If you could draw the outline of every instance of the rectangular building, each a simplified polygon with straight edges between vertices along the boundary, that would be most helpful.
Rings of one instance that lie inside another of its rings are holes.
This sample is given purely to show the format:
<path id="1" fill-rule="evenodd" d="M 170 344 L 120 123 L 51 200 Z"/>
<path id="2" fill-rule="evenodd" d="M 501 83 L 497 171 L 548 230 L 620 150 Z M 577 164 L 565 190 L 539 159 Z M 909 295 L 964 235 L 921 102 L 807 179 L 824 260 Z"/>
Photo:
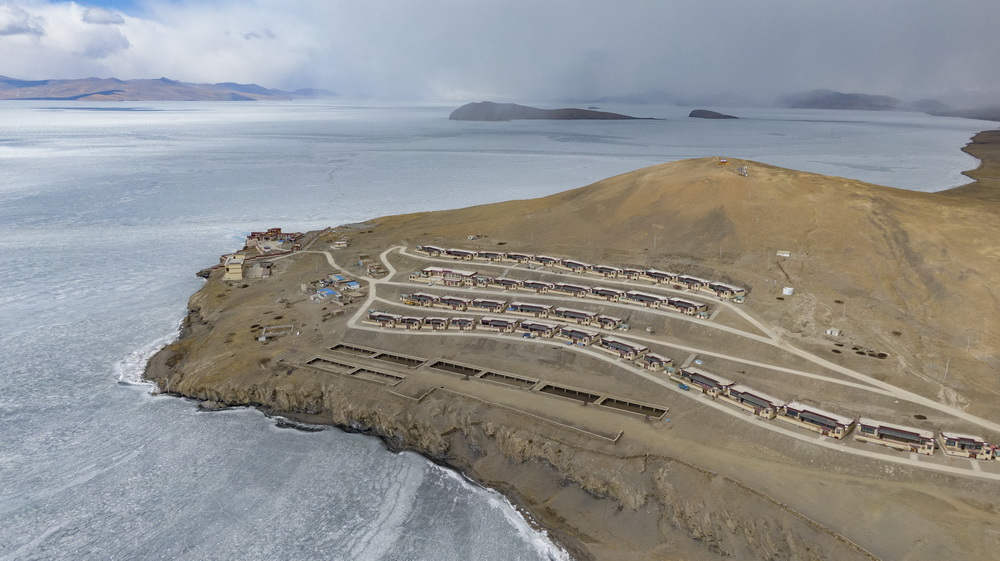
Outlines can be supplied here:
<path id="1" fill-rule="evenodd" d="M 674 273 L 651 268 L 644 271 L 643 276 L 645 278 L 656 283 L 668 283 L 673 281 L 678 276 Z"/>
<path id="2" fill-rule="evenodd" d="M 935 447 L 934 435 L 932 431 L 901 425 L 891 424 L 863 417 L 858 420 L 858 429 L 855 433 L 855 438 L 860 441 L 871 442 L 904 451 L 929 455 L 933 454 Z"/>
<path id="3" fill-rule="evenodd" d="M 558 324 L 535 320 L 522 320 L 519 324 L 518 329 L 534 337 L 544 337 L 548 338 L 554 336 L 558 329 Z"/>
<path id="4" fill-rule="evenodd" d="M 553 307 L 549 305 L 520 302 L 511 302 L 507 307 L 507 312 L 515 314 L 526 315 L 534 317 L 548 317 Z"/>
<path id="5" fill-rule="evenodd" d="M 441 278 L 443 282 L 446 286 L 473 286 L 475 283 L 475 278 L 478 273 L 474 271 L 463 270 L 438 267 L 427 267 L 422 269 L 419 276 L 422 278 Z"/>
<path id="6" fill-rule="evenodd" d="M 692 315 L 702 315 L 707 313 L 708 309 L 707 304 L 701 303 L 679 298 L 668 298 L 667 303 L 668 307 L 685 314 Z"/>
<path id="7" fill-rule="evenodd" d="M 773 419 L 776 415 L 780 407 L 787 402 L 782 400 L 740 384 L 734 384 L 726 389 L 722 396 L 735 404 L 752 412 L 756 415 L 769 419 Z"/>
<path id="8" fill-rule="evenodd" d="M 582 297 L 588 294 L 590 290 L 590 287 L 568 283 L 561 283 L 557 282 L 553 283 L 553 287 L 550 291 L 555 293 L 559 293 L 578 297 Z"/>
<path id="9" fill-rule="evenodd" d="M 472 260 L 476 256 L 476 252 L 468 250 L 454 248 L 450 248 L 445 250 L 446 254 L 451 257 L 462 260 Z"/>
<path id="10" fill-rule="evenodd" d="M 438 299 L 438 303 L 440 306 L 447 307 L 453 310 L 465 311 L 468 307 L 472 300 L 455 296 L 443 296 Z"/>
<path id="11" fill-rule="evenodd" d="M 703 286 L 709 285 L 711 281 L 690 275 L 681 275 L 677 277 L 675 282 L 689 289 L 697 289 Z"/>
<path id="12" fill-rule="evenodd" d="M 547 282 L 543 281 L 531 280 L 526 280 L 521 283 L 522 288 L 529 290 L 534 290 L 538 293 L 542 293 L 546 292 L 550 290 L 554 287 L 554 283 Z"/>
<path id="13" fill-rule="evenodd" d="M 504 252 L 504 260 L 517 263 L 526 263 L 532 261 L 534 256 L 530 254 L 515 252 Z"/>
<path id="14" fill-rule="evenodd" d="M 417 330 L 421 329 L 424 323 L 423 318 L 414 316 L 402 316 L 397 324 L 397 327 L 402 327 L 406 329 L 410 329 Z"/>
<path id="15" fill-rule="evenodd" d="M 458 329 L 464 331 L 469 331 L 474 329 L 476 323 L 473 318 L 461 317 L 453 317 L 449 319 L 449 328 L 453 328 Z"/>
<path id="16" fill-rule="evenodd" d="M 722 298 L 741 299 L 745 297 L 745 289 L 741 287 L 719 282 L 710 282 L 707 288 L 716 295 Z"/>
<path id="17" fill-rule="evenodd" d="M 243 280 L 243 266 L 245 262 L 245 256 L 240 254 L 227 255 L 224 261 L 224 270 L 223 281 L 239 281 Z"/>
<path id="18" fill-rule="evenodd" d="M 954 456 L 971 458 L 979 460 L 988 460 L 993 458 L 993 447 L 981 437 L 951 432 L 945 432 L 943 431 L 939 433 L 939 445 L 945 454 Z"/>
<path id="19" fill-rule="evenodd" d="M 634 280 L 640 279 L 643 275 L 645 270 L 643 268 L 633 267 L 622 267 L 622 276 L 627 279 Z"/>
<path id="20" fill-rule="evenodd" d="M 575 344 L 584 345 L 589 345 L 600 339 L 600 334 L 597 332 L 575 327 L 563 326 L 559 330 L 557 335 L 562 338 L 567 339 Z"/>
<path id="21" fill-rule="evenodd" d="M 449 319 L 446 317 L 430 316 L 424 318 L 424 325 L 429 327 L 433 330 L 444 330 L 448 328 L 449 324 Z"/>
<path id="22" fill-rule="evenodd" d="M 595 321 L 598 313 L 562 307 L 558 307 L 552 310 L 552 316 L 563 319 L 575 322 L 579 324 L 589 324 Z"/>
<path id="23" fill-rule="evenodd" d="M 401 315 L 388 313 L 384 312 L 370 311 L 368 315 L 368 321 L 377 324 L 382 327 L 394 327 L 401 321 L 402 317 Z"/>
<path id="24" fill-rule="evenodd" d="M 649 351 L 648 347 L 612 337 L 603 336 L 600 341 L 599 346 L 604 350 L 613 354 L 617 354 L 620 358 L 628 360 L 635 360 L 641 357 Z"/>
<path id="25" fill-rule="evenodd" d="M 657 295 L 634 290 L 626 292 L 626 299 L 632 302 L 648 307 L 656 308 L 666 302 L 667 298 Z"/>
<path id="26" fill-rule="evenodd" d="M 417 251 L 424 253 L 431 256 L 438 256 L 445 252 L 443 248 L 431 245 L 417 245 Z"/>
<path id="27" fill-rule="evenodd" d="M 591 296 L 598 298 L 602 298 L 608 301 L 617 302 L 625 296 L 625 292 L 617 289 L 602 287 L 593 287 L 590 291 Z"/>
<path id="28" fill-rule="evenodd" d="M 442 273 L 443 284 L 447 286 L 474 286 L 477 272 L 464 270 L 447 270 Z"/>
<path id="29" fill-rule="evenodd" d="M 637 363 L 638 365 L 647 370 L 654 371 L 658 371 L 662 370 L 672 363 L 671 359 L 662 355 L 651 353 L 647 353 L 641 357 Z"/>
<path id="30" fill-rule="evenodd" d="M 623 325 L 623 319 L 613 316 L 599 314 L 596 319 L 597 324 L 601 327 L 605 329 L 617 329 Z"/>
<path id="31" fill-rule="evenodd" d="M 502 277 L 496 277 L 494 281 L 493 285 L 504 289 L 505 290 L 514 290 L 519 288 L 523 285 L 521 280 Z"/>
<path id="32" fill-rule="evenodd" d="M 855 422 L 853 418 L 840 415 L 822 410 L 812 406 L 793 401 L 779 407 L 777 418 L 820 433 L 833 438 L 842 439 L 849 433 Z"/>
<path id="33" fill-rule="evenodd" d="M 474 286 L 477 287 L 483 288 L 491 286 L 495 284 L 495 279 L 491 276 L 481 274 L 477 274 L 473 279 Z"/>
<path id="34" fill-rule="evenodd" d="M 716 397 L 725 392 L 726 388 L 734 384 L 734 381 L 719 375 L 694 367 L 686 367 L 681 369 L 680 377 L 691 385 L 700 389 L 703 393 L 712 397 Z"/>
<path id="35" fill-rule="evenodd" d="M 501 262 L 504 258 L 504 253 L 495 251 L 476 251 L 476 257 L 483 260 L 493 262 Z"/>
<path id="36" fill-rule="evenodd" d="M 617 278 L 621 276 L 623 272 L 621 268 L 612 266 L 604 265 L 594 265 L 592 268 L 593 272 L 601 275 L 606 278 Z"/>
<path id="37" fill-rule="evenodd" d="M 555 257 L 544 255 L 535 255 L 532 260 L 534 262 L 541 265 L 546 266 L 552 266 L 558 264 L 560 261 L 560 259 Z"/>
<path id="38" fill-rule="evenodd" d="M 490 299 L 484 298 L 476 298 L 471 301 L 469 307 L 489 311 L 495 313 L 502 313 L 506 310 L 507 302 L 503 300 Z"/>
<path id="39" fill-rule="evenodd" d="M 503 333 L 508 333 L 512 332 L 516 329 L 519 322 L 517 320 L 505 318 L 491 317 L 482 317 L 479 323 L 481 328 L 496 331 Z"/>
<path id="40" fill-rule="evenodd" d="M 562 259 L 559 264 L 563 268 L 567 269 L 574 272 L 580 273 L 588 271 L 591 267 L 591 264 L 583 262 L 578 260 L 570 259 Z"/>
<path id="41" fill-rule="evenodd" d="M 408 305 L 425 306 L 431 306 L 435 304 L 439 301 L 439 297 L 435 295 L 426 293 L 416 292 L 417 293 L 406 294 L 402 294 L 400 298 L 402 302 Z"/>

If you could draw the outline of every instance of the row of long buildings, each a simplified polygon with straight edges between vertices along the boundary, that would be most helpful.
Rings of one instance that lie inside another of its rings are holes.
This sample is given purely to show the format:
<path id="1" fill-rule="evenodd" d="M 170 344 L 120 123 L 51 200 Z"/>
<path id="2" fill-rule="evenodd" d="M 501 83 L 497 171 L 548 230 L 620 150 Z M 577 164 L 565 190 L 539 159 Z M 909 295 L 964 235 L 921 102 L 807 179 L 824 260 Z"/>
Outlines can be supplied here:
<path id="1" fill-rule="evenodd" d="M 684 274 L 644 267 L 592 264 L 575 259 L 508 251 L 470 250 L 454 248 L 444 248 L 431 245 L 419 245 L 416 250 L 430 256 L 435 257 L 446 256 L 457 260 L 520 264 L 530 264 L 561 269 L 580 274 L 588 274 L 610 279 L 643 280 L 657 284 L 669 284 L 676 288 L 701 291 L 738 302 L 742 302 L 747 294 L 745 288 L 726 283 Z"/>
<path id="2" fill-rule="evenodd" d="M 439 307 L 457 311 L 475 310 L 482 312 L 500 314 L 507 313 L 537 318 L 556 318 L 581 325 L 593 325 L 608 329 L 617 329 L 623 325 L 623 320 L 617 317 L 584 310 L 534 303 L 486 298 L 467 298 L 450 295 L 439 295 L 418 292 L 409 294 L 402 294 L 399 299 L 405 304 L 414 306 Z"/>
<path id="3" fill-rule="evenodd" d="M 415 330 L 426 329 L 443 331 L 450 330 L 471 331 L 475 330 L 511 334 L 520 334 L 525 337 L 552 338 L 564 339 L 569 343 L 580 346 L 591 346 L 652 371 L 672 369 L 672 359 L 650 351 L 648 347 L 621 338 L 605 335 L 576 324 L 569 324 L 532 318 L 517 318 L 506 316 L 484 316 L 479 318 L 438 316 L 412 316 L 372 310 L 367 317 L 368 322 L 385 328 Z M 609 316 L 600 316 L 608 319 L 612 326 L 620 324 L 620 320 Z"/>
<path id="4" fill-rule="evenodd" d="M 621 302 L 649 308 L 665 309 L 704 318 L 709 317 L 709 308 L 707 304 L 682 298 L 664 296 L 635 290 L 623 291 L 614 288 L 537 280 L 527 280 L 485 275 L 472 271 L 439 267 L 427 267 L 411 275 L 411 280 L 422 281 L 440 281 L 446 287 L 493 288 L 512 291 L 524 291 L 542 294 L 548 293 L 613 302 Z"/>
<path id="5" fill-rule="evenodd" d="M 835 439 L 843 439 L 853 432 L 856 440 L 873 443 L 912 453 L 932 455 L 938 447 L 947 455 L 983 460 L 1000 460 L 1000 446 L 995 445 L 978 436 L 942 431 L 937 434 L 929 430 L 876 420 L 865 417 L 855 418 L 828 411 L 796 401 L 789 401 L 774 397 L 716 374 L 697 368 L 685 367 L 673 375 L 678 380 L 701 391 L 708 396 L 726 401 L 766 419 L 776 419 L 811 430 Z"/>
<path id="6" fill-rule="evenodd" d="M 939 447 L 945 455 L 982 460 L 1000 460 L 1000 446 L 988 442 L 980 436 L 942 431 L 936 435 L 933 431 L 861 417 L 857 418 L 825 410 L 805 403 L 778 398 L 704 369 L 693 367 L 674 368 L 670 358 L 651 352 L 648 347 L 617 337 L 605 335 L 577 324 L 564 323 L 546 320 L 553 317 L 566 321 L 566 316 L 535 316 L 534 311 L 524 314 L 531 316 L 523 319 L 502 315 L 489 315 L 481 317 L 412 316 L 372 310 L 366 321 L 387 328 L 417 330 L 421 329 L 470 331 L 477 330 L 521 335 L 525 337 L 558 338 L 578 346 L 592 346 L 648 370 L 654 371 L 665 370 L 676 380 L 709 396 L 742 408 L 759 417 L 785 422 L 836 439 L 844 439 L 853 432 L 855 439 L 917 454 L 933 455 Z M 612 329 L 621 322 L 616 318 L 598 315 L 597 318 L 606 318 L 606 323 L 599 322 L 591 324 Z M 415 295 L 403 295 L 404 302 Z M 485 306 L 494 301 L 479 303 Z M 470 301 L 468 308 L 476 308 Z"/>

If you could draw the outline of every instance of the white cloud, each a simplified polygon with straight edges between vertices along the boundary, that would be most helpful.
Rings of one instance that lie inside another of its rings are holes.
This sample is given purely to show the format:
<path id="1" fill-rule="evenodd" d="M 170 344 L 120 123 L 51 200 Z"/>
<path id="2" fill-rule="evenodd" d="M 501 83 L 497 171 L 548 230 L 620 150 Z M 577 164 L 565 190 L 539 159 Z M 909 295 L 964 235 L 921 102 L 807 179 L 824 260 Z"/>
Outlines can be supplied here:
<path id="1" fill-rule="evenodd" d="M 100 8 L 94 7 L 89 7 L 84 10 L 82 17 L 82 21 L 93 24 L 124 24 L 124 19 L 120 14 Z"/>
<path id="2" fill-rule="evenodd" d="M 44 25 L 44 20 L 29 13 L 17 5 L 0 5 L 0 36 L 27 35 L 34 35 L 39 36 L 45 34 Z"/>
<path id="3" fill-rule="evenodd" d="M 1000 3 L 995 0 L 905 0 L 814 2 L 775 0 L 760 5 L 739 0 L 632 0 L 624 3 L 601 0 L 381 0 L 374 2 L 351 0 L 143 0 L 136 13 L 118 13 L 69 2 L 52 3 L 45 0 L 0 0 L 0 57 L 4 74 L 25 78 L 73 77 L 97 75 L 130 78 L 169 76 L 178 80 L 207 82 L 236 81 L 288 88 L 309 87 L 329 88 L 346 94 L 404 98 L 455 98 L 498 97 L 519 100 L 593 97 L 662 90 L 693 98 L 723 94 L 769 98 L 777 94 L 822 87 L 890 94 L 911 99 L 949 91 L 999 91 L 1000 74 L 989 71 L 1000 57 L 1000 42 L 994 38 Z"/>

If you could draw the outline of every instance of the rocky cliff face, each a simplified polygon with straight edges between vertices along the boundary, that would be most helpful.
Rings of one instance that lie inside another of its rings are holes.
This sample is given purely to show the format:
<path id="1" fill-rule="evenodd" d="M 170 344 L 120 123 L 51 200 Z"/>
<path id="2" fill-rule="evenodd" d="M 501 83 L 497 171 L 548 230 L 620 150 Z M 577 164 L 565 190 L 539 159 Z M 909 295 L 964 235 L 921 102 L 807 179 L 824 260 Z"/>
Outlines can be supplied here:
<path id="1" fill-rule="evenodd" d="M 869 560 L 875 558 L 846 539 L 780 503 L 733 480 L 676 458 L 626 453 L 621 444 L 597 443 L 527 421 L 515 414 L 446 392 L 433 392 L 420 401 L 375 389 L 368 383 L 329 375 L 320 377 L 278 361 L 250 372 L 235 372 L 228 353 L 207 360 L 199 339 L 212 331 L 212 323 L 193 305 L 179 340 L 157 353 L 147 365 L 146 377 L 157 383 L 162 391 L 233 406 L 257 406 L 266 411 L 316 423 L 326 423 L 379 436 L 394 448 L 412 450 L 462 471 L 479 482 L 498 489 L 524 508 L 578 559 L 654 559 Z"/>

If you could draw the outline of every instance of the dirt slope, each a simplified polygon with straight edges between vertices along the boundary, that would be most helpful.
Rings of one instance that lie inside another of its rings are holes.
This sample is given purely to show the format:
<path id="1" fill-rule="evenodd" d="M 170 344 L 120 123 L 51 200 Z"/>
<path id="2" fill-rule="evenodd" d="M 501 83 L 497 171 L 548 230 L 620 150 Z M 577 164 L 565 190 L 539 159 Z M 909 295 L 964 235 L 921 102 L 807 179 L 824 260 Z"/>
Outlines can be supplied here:
<path id="1" fill-rule="evenodd" d="M 543 198 L 507 202 L 454 210 L 387 217 L 375 221 L 414 243 L 431 242 L 468 246 L 521 248 L 611 262 L 645 264 L 711 275 L 746 285 L 753 291 L 747 306 L 786 330 L 789 338 L 804 347 L 823 349 L 823 333 L 829 326 L 843 329 L 849 342 L 890 353 L 887 360 L 871 361 L 870 372 L 900 385 L 961 404 L 971 401 L 970 409 L 986 415 L 1000 411 L 1000 386 L 995 373 L 1000 366 L 997 283 L 1000 279 L 1000 205 L 983 184 L 931 195 L 732 159 L 722 166 L 717 158 L 701 158 L 649 167 Z M 782 286 L 795 287 L 795 297 L 777 301 Z M 778 259 L 776 250 L 790 250 L 792 258 Z M 472 243 L 465 239 L 472 232 L 486 237 Z M 737 173 L 742 165 L 748 166 L 748 178 Z"/>

